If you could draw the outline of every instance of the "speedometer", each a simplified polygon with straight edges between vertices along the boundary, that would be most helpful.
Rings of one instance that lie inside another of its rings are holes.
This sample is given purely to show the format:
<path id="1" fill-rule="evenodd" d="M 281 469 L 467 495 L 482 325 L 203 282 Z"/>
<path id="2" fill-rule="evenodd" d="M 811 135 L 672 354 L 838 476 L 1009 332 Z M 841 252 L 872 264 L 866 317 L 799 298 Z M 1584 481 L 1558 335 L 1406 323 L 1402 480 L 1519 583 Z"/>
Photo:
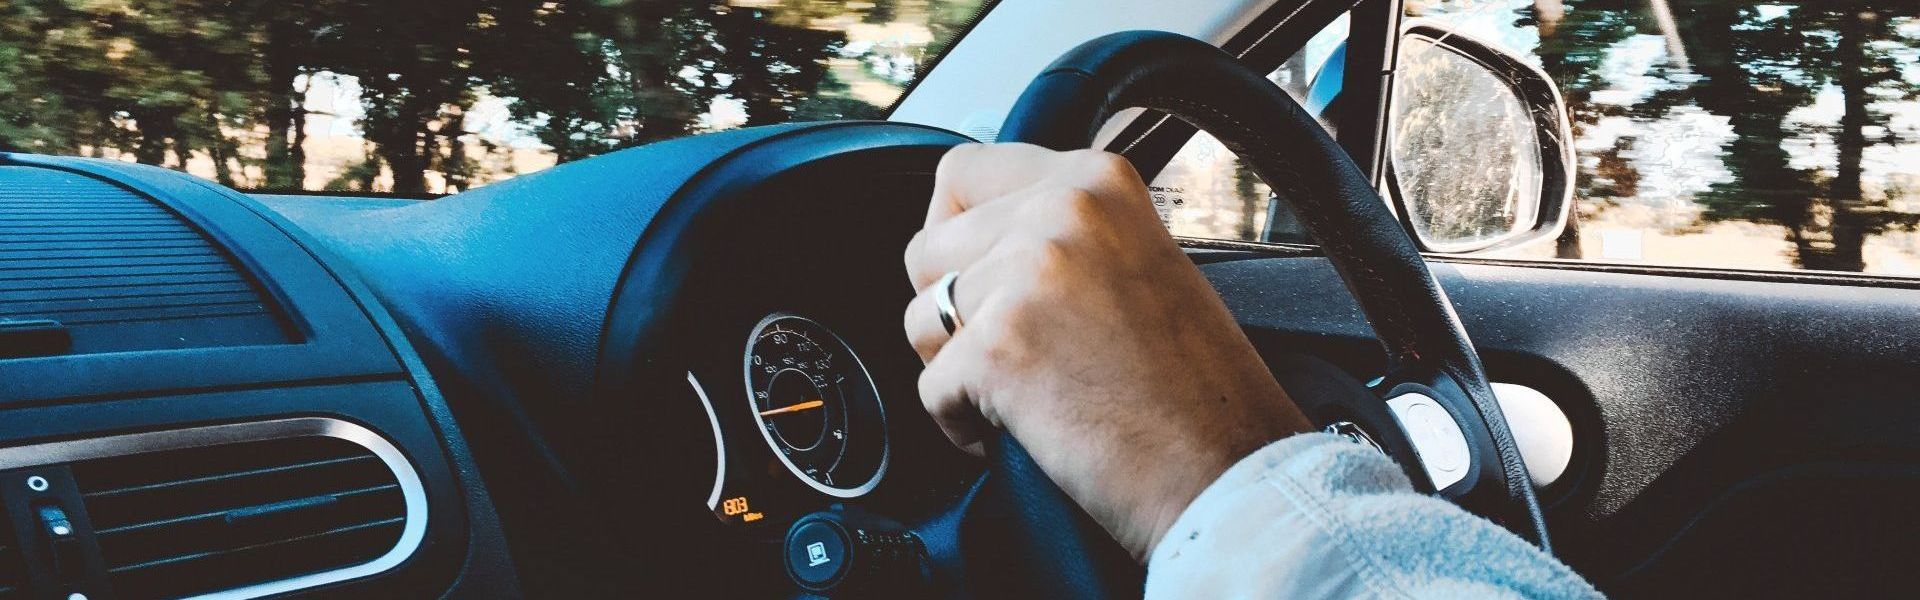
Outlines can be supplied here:
<path id="1" fill-rule="evenodd" d="M 745 380 L 755 421 L 778 460 L 812 488 L 829 495 L 844 498 L 858 497 L 874 488 L 885 471 L 888 455 L 885 419 L 880 397 L 865 367 L 843 340 L 820 324 L 800 316 L 780 313 L 765 317 L 754 329 L 744 358 Z"/>

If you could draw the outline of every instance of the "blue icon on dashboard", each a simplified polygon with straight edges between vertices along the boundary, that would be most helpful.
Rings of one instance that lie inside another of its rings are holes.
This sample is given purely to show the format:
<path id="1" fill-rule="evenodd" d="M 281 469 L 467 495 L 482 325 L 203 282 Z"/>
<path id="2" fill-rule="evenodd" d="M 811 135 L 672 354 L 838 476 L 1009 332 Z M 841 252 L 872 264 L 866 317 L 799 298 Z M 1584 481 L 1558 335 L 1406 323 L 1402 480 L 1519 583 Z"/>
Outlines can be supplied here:
<path id="1" fill-rule="evenodd" d="M 806 549 L 808 554 L 809 567 L 818 566 L 830 562 L 823 542 L 815 542 L 807 545 Z"/>

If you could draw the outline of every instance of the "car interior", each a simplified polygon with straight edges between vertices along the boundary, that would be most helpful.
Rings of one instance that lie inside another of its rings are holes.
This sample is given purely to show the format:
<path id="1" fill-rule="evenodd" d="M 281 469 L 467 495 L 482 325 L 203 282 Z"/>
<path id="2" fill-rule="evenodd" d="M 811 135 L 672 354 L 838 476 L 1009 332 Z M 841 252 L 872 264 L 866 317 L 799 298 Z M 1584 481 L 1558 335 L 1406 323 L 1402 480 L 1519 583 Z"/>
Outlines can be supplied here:
<path id="1" fill-rule="evenodd" d="M 0 598 L 468 597 L 1139 597 L 1144 570 L 1071 503 L 1006 435 L 980 460 L 952 447 L 916 398 L 920 362 L 899 328 L 909 299 L 901 251 L 922 224 L 938 160 L 952 146 L 986 140 L 1120 152 L 1150 181 L 1198 130 L 1216 138 L 1276 189 L 1271 232 L 1293 222 L 1308 242 L 1179 240 L 1316 425 L 1355 430 L 1401 462 L 1417 485 L 1546 548 L 1611 597 L 1887 596 L 1920 559 L 1920 411 L 1914 381 L 1920 381 L 1920 285 L 1907 278 L 1488 258 L 1432 246 L 1401 189 L 1418 176 L 1389 173 L 1386 102 L 1393 43 L 1441 45 L 1494 77 L 1523 110 L 1520 147 L 1541 157 L 1529 219 L 1471 249 L 1552 238 L 1564 228 L 1574 168 L 1563 99 L 1537 67 L 1437 24 L 1399 21 L 1397 1 L 1241 0 L 1207 11 L 1154 6 L 1096 14 L 1099 1 L 1003 1 L 985 6 L 886 119 L 802 122 L 705 133 L 594 156 L 432 200 L 240 192 L 179 171 L 109 159 L 0 152 L 0 587 Z M 1335 91 L 1299 102 L 1266 76 L 1342 14 L 1353 21 Z"/>

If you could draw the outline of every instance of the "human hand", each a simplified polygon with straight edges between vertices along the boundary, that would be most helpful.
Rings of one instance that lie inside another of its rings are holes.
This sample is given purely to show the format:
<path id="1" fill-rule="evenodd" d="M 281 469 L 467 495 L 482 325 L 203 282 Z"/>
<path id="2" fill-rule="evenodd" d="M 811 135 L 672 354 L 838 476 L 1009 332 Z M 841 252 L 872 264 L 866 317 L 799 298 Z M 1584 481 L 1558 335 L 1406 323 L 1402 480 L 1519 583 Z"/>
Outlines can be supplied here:
<path id="1" fill-rule="evenodd" d="M 1096 151 L 1058 152 L 1023 144 L 957 146 L 941 162 L 925 227 L 909 244 L 904 262 L 919 294 L 904 314 L 908 337 L 927 365 L 918 384 L 923 403 L 953 442 L 976 455 L 995 427 L 1005 428 L 1021 442 L 1041 469 L 1137 558 L 1146 556 L 1192 499 L 1232 464 L 1270 441 L 1311 428 L 1308 422 L 1278 386 L 1214 290 L 1161 226 L 1139 175 L 1120 156 Z M 945 331 L 929 287 L 946 273 L 958 271 L 953 300 L 964 324 L 951 336 Z"/>

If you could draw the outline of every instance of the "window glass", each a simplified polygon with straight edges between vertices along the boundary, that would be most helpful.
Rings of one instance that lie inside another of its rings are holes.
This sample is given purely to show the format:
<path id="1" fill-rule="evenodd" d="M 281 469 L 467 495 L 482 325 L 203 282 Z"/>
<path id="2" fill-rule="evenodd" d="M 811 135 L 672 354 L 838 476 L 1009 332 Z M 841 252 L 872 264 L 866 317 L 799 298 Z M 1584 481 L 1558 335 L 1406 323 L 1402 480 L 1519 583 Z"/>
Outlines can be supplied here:
<path id="1" fill-rule="evenodd" d="M 1920 4 L 1909 0 L 1850 2 L 1758 2 L 1722 0 L 1405 0 L 1406 15 L 1427 18 L 1527 56 L 1555 79 L 1571 108 L 1578 163 L 1574 227 L 1560 239 L 1505 251 L 1507 256 L 1717 267 L 1801 269 L 1920 275 L 1920 65 Z"/>
<path id="2" fill-rule="evenodd" d="M 95 156 L 167 166 L 238 188 L 260 190 L 346 190 L 421 194 L 453 192 L 594 154 L 700 132 L 794 120 L 877 117 L 982 5 L 982 0 L 349 0 L 318 2 L 267 0 L 0 0 L 0 151 Z"/>
<path id="3" fill-rule="evenodd" d="M 1168 229 L 1177 236 L 1213 239 L 1305 243 L 1309 238 L 1282 198 L 1275 198 L 1270 188 L 1213 137 L 1202 131 L 1191 138 L 1149 185 L 1155 205 Z M 1348 30 L 1348 17 L 1343 15 L 1317 33 L 1306 45 L 1269 77 L 1310 110 L 1321 108 L 1308 91 L 1317 76 L 1340 77 L 1335 55 Z"/>

